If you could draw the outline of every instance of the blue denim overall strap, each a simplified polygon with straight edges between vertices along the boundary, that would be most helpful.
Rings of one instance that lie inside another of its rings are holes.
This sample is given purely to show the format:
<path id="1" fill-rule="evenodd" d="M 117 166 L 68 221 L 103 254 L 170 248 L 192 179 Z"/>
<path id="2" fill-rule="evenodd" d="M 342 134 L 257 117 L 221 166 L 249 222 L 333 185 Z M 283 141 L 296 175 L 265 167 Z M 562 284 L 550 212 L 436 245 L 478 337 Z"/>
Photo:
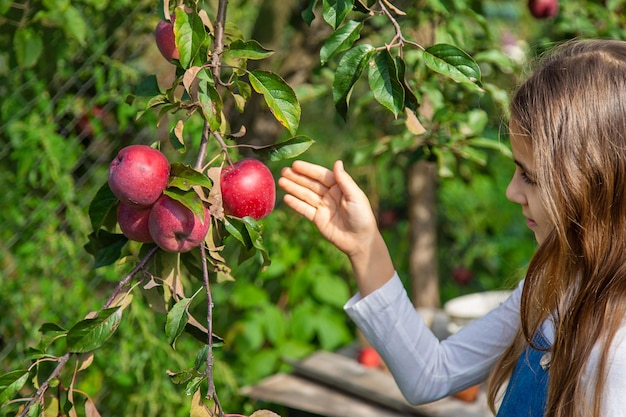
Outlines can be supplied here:
<path id="1" fill-rule="evenodd" d="M 537 350 L 529 345 L 522 353 L 512 374 L 501 405 L 496 417 L 544 417 L 547 399 L 547 392 L 549 375 L 546 362 L 547 350 Z M 539 331 L 533 339 L 533 344 L 540 349 L 546 349 L 551 345 Z"/>

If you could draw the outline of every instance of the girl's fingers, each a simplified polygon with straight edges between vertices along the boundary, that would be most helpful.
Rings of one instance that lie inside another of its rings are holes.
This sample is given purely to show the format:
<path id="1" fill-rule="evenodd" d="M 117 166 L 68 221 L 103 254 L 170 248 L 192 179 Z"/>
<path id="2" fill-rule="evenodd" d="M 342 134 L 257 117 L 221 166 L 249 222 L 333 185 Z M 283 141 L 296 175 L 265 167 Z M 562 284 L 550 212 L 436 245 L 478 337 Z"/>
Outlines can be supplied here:
<path id="1" fill-rule="evenodd" d="M 283 198 L 284 203 L 297 213 L 303 216 L 310 221 L 313 221 L 317 210 L 312 206 L 297 198 L 290 194 L 286 194 Z"/>
<path id="2" fill-rule="evenodd" d="M 334 185 L 335 183 L 332 172 L 325 169 L 319 170 L 307 170 L 303 173 L 292 168 L 284 168 L 281 173 L 282 177 L 278 181 L 278 185 L 286 191 L 292 193 L 299 193 L 308 190 L 320 196 L 325 195 L 328 191 L 329 186 L 324 183 Z M 320 175 L 325 178 L 321 180 L 306 174 Z M 301 189 L 296 188 L 293 184 L 288 184 L 288 181 L 301 187 Z M 328 178 L 328 173 L 333 178 L 331 183 Z M 290 188 L 285 188 L 285 186 Z"/>
<path id="3" fill-rule="evenodd" d="M 283 177 L 279 178 L 278 184 L 289 196 L 299 200 L 304 203 L 314 208 L 318 207 L 321 201 L 324 192 L 320 191 L 320 188 L 325 186 L 297 176 L 293 176 L 287 173 L 285 173 Z"/>
<path id="4" fill-rule="evenodd" d="M 333 172 L 326 168 L 315 164 L 310 163 L 305 161 L 297 160 L 292 165 L 292 171 L 297 174 L 303 177 L 306 177 L 318 182 L 323 185 L 327 188 L 331 188 L 336 182 Z"/>

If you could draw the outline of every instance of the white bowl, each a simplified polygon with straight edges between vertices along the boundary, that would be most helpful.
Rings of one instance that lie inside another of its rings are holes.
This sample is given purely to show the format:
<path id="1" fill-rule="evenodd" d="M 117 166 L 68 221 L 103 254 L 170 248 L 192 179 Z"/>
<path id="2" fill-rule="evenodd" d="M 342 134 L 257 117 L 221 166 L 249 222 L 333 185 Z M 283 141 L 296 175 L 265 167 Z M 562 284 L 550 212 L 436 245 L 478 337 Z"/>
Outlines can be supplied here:
<path id="1" fill-rule="evenodd" d="M 444 304 L 443 308 L 445 313 L 448 315 L 453 326 L 450 330 L 454 332 L 459 328 L 473 320 L 483 316 L 498 306 L 510 296 L 511 291 L 488 291 L 463 295 L 450 300 Z"/>

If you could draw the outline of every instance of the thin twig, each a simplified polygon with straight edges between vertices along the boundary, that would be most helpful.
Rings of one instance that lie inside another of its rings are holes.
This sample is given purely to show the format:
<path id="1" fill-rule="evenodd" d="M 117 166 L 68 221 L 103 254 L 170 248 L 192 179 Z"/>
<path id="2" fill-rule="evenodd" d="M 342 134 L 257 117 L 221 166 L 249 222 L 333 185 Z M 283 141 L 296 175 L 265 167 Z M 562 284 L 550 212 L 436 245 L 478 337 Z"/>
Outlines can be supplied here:
<path id="1" fill-rule="evenodd" d="M 109 308 L 123 287 L 127 285 L 130 281 L 145 265 L 158 249 L 158 246 L 153 247 L 141 261 L 121 280 L 106 301 L 102 308 L 103 309 Z"/>
<path id="2" fill-rule="evenodd" d="M 201 257 L 203 277 L 204 286 L 206 291 L 207 301 L 207 341 L 208 351 L 206 361 L 206 367 L 205 374 L 207 378 L 208 388 L 206 398 L 213 400 L 219 416 L 223 416 L 223 411 L 216 392 L 213 376 L 214 357 L 213 354 L 213 337 L 212 314 L 214 305 L 213 302 L 210 288 L 208 266 L 206 251 L 204 244 L 200 246 L 201 252 Z"/>
<path id="3" fill-rule="evenodd" d="M 228 147 L 225 142 L 220 133 L 218 132 L 213 132 L 213 134 L 216 139 L 220 145 L 222 149 L 222 151 L 225 155 L 227 162 L 229 165 L 233 165 L 233 161 L 231 160 L 230 156 L 227 151 Z"/>
<path id="4" fill-rule="evenodd" d="M 28 415 L 30 409 L 36 402 L 40 400 L 49 387 L 51 381 L 59 376 L 63 368 L 70 358 L 71 354 L 67 353 L 59 358 L 59 362 L 57 366 L 42 385 L 39 388 L 35 394 L 25 406 L 22 410 L 17 417 L 24 417 Z"/>
<path id="5" fill-rule="evenodd" d="M 396 33 L 391 43 L 388 47 L 396 46 L 400 47 L 405 44 L 409 44 L 414 46 L 420 49 L 424 49 L 422 46 L 415 42 L 407 40 L 402 34 L 401 28 L 399 24 L 393 15 L 385 5 L 385 1 L 379 0 L 378 4 L 382 12 L 387 18 L 395 29 Z M 396 45 L 394 43 L 396 39 L 400 42 Z"/>

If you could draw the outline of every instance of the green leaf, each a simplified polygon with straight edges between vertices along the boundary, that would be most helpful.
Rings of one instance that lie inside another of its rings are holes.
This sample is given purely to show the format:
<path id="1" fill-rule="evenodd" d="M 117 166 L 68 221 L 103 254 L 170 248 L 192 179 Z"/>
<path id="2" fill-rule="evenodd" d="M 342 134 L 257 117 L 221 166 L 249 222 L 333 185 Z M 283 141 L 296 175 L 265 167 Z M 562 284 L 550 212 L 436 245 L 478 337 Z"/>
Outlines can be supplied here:
<path id="1" fill-rule="evenodd" d="M 299 125 L 301 113 L 301 108 L 294 91 L 281 77 L 274 73 L 260 70 L 254 70 L 249 75 L 250 83 L 256 92 L 263 95 L 266 103 L 276 119 L 284 126 L 288 129 L 291 134 L 295 135 Z"/>
<path id="2" fill-rule="evenodd" d="M 137 85 L 134 90 L 134 94 L 139 97 L 151 97 L 162 94 L 159 87 L 158 82 L 156 75 L 148 75 L 141 79 L 141 80 Z"/>
<path id="3" fill-rule="evenodd" d="M 168 371 L 168 375 L 172 383 L 179 385 L 187 382 L 196 377 L 201 376 L 201 375 L 196 369 L 190 368 L 191 369 L 186 369 L 182 371 L 176 372 L 172 372 Z"/>
<path id="4" fill-rule="evenodd" d="M 29 417 L 40 417 L 43 413 L 43 407 L 41 403 L 39 402 L 38 402 L 31 407 L 28 414 Z"/>
<path id="5" fill-rule="evenodd" d="M 262 237 L 262 229 L 261 224 L 251 217 L 247 216 L 242 219 L 247 231 L 254 248 L 255 248 L 261 253 L 263 260 L 263 266 L 265 267 L 270 264 L 269 254 L 267 250 L 264 245 Z"/>
<path id="6" fill-rule="evenodd" d="M 116 234 L 108 232 L 104 230 L 98 230 L 100 231 L 91 233 L 88 237 L 89 241 L 85 246 L 85 250 L 95 258 L 94 268 L 98 268 L 104 266 L 113 264 L 116 261 L 121 257 L 121 250 L 128 240 L 123 234 Z"/>
<path id="7" fill-rule="evenodd" d="M 63 26 L 66 33 L 78 41 L 82 45 L 86 44 L 87 26 L 85 20 L 78 9 L 70 4 L 63 12 L 63 17 L 65 21 Z"/>
<path id="8" fill-rule="evenodd" d="M 118 200 L 111 190 L 107 182 L 105 182 L 96 193 L 89 206 L 88 211 L 93 231 L 97 232 L 106 224 L 109 218 L 115 211 Z"/>
<path id="9" fill-rule="evenodd" d="M 404 110 L 404 89 L 398 78 L 398 73 L 395 61 L 387 49 L 376 54 L 370 62 L 368 77 L 370 88 L 376 100 L 393 113 L 396 118 Z"/>
<path id="10" fill-rule="evenodd" d="M 317 333 L 316 331 L 322 349 L 333 351 L 351 339 L 350 332 L 342 318 L 328 310 L 322 310 L 317 313 L 316 319 Z"/>
<path id="11" fill-rule="evenodd" d="M 200 387 L 200 386 L 205 379 L 206 378 L 203 374 L 203 376 L 199 376 L 194 378 L 187 384 L 186 389 L 185 391 L 186 395 L 190 396 L 194 394 Z"/>
<path id="12" fill-rule="evenodd" d="M 467 86 L 476 91 L 482 92 L 481 83 L 481 75 L 479 66 L 468 54 L 455 46 L 447 44 L 436 44 L 426 49 L 423 54 L 425 64 L 432 70 L 448 77 L 455 81 Z"/>
<path id="13" fill-rule="evenodd" d="M 354 4 L 353 0 L 323 0 L 323 17 L 326 22 L 335 29 L 337 29 L 345 19 L 350 11 L 353 9 Z"/>
<path id="14" fill-rule="evenodd" d="M 264 148 L 258 151 L 259 154 L 265 155 L 272 161 L 276 161 L 294 158 L 302 154 L 312 146 L 315 141 L 309 137 L 300 135 Z"/>
<path id="15" fill-rule="evenodd" d="M 488 138 L 482 137 L 477 137 L 473 138 L 467 139 L 467 143 L 473 147 L 477 147 L 496 150 L 500 152 L 505 156 L 512 157 L 511 150 L 503 143 L 499 141 Z"/>
<path id="16" fill-rule="evenodd" d="M 396 57 L 395 60 L 397 71 L 398 80 L 399 80 L 403 87 L 405 92 L 404 107 L 416 112 L 419 106 L 419 100 L 414 92 L 408 83 L 406 79 L 406 63 L 402 57 Z"/>
<path id="17" fill-rule="evenodd" d="M 8 12 L 10 8 L 13 1 L 14 0 L 0 0 L 0 15 L 4 15 L 7 11 Z"/>
<path id="18" fill-rule="evenodd" d="M 38 329 L 41 334 L 41 339 L 38 345 L 38 347 L 44 351 L 56 340 L 61 337 L 66 336 L 68 331 L 54 323 L 45 323 Z"/>
<path id="19" fill-rule="evenodd" d="M 453 152 L 449 150 L 438 147 L 433 147 L 432 150 L 433 154 L 437 157 L 438 175 L 443 178 L 450 178 L 454 177 L 454 173 L 457 169 L 457 160 Z"/>
<path id="20" fill-rule="evenodd" d="M 177 302 L 168 312 L 165 327 L 165 331 L 166 339 L 173 348 L 177 339 L 185 329 L 185 325 L 187 324 L 188 320 L 187 310 L 193 298 L 183 298 Z"/>
<path id="21" fill-rule="evenodd" d="M 317 276 L 312 285 L 312 295 L 322 302 L 340 308 L 345 304 L 345 300 L 349 298 L 350 291 L 346 281 L 335 275 L 321 273 Z"/>
<path id="22" fill-rule="evenodd" d="M 235 307 L 239 309 L 251 309 L 267 303 L 269 302 L 269 296 L 265 289 L 261 288 L 255 283 L 238 282 L 234 287 L 229 297 L 229 302 Z"/>
<path id="23" fill-rule="evenodd" d="M 170 172 L 170 177 L 168 185 L 170 187 L 175 187 L 183 191 L 187 191 L 191 190 L 193 186 L 200 186 L 209 189 L 211 189 L 213 185 L 212 181 L 204 174 L 196 170 L 192 167 L 179 162 L 171 163 Z"/>
<path id="24" fill-rule="evenodd" d="M 320 53 L 320 60 L 323 65 L 334 55 L 340 52 L 342 52 L 350 48 L 356 40 L 360 39 L 360 32 L 363 27 L 363 23 L 361 22 L 351 20 L 342 26 L 329 37 L 321 48 Z"/>
<path id="25" fill-rule="evenodd" d="M 211 130 L 215 131 L 219 131 L 222 123 L 222 113 L 223 103 L 221 97 L 215 87 L 206 80 L 201 80 L 198 85 L 199 89 L 199 99 L 201 106 L 203 118 L 208 122 Z"/>
<path id="26" fill-rule="evenodd" d="M 308 4 L 307 8 L 302 11 L 301 16 L 304 21 L 310 26 L 313 21 L 315 18 L 314 10 L 316 5 L 317 5 L 317 0 L 312 0 L 314 1 L 309 1 Z"/>
<path id="27" fill-rule="evenodd" d="M 275 346 L 281 345 L 286 336 L 287 322 L 282 310 L 275 305 L 271 304 L 267 304 L 262 307 L 261 315 L 264 320 L 264 324 L 267 340 Z"/>
<path id="28" fill-rule="evenodd" d="M 238 59 L 245 59 L 258 60 L 266 58 L 274 54 L 274 51 L 263 48 L 257 41 L 253 40 L 249 41 L 237 40 L 230 44 L 229 48 L 226 52 L 227 56 Z"/>
<path id="29" fill-rule="evenodd" d="M 453 149 L 455 153 L 464 159 L 469 160 L 482 166 L 486 165 L 487 161 L 487 156 L 484 152 L 470 146 L 457 146 Z"/>
<path id="30" fill-rule="evenodd" d="M 197 353 L 194 365 L 194 369 L 200 371 L 201 369 L 206 363 L 207 358 L 209 354 L 209 346 L 205 344 L 201 348 Z"/>
<path id="31" fill-rule="evenodd" d="M 239 261 L 241 263 L 248 258 L 257 250 L 261 253 L 263 261 L 263 267 L 269 266 L 270 262 L 269 255 L 263 243 L 261 225 L 256 220 L 248 216 L 241 219 L 238 219 L 233 217 L 225 219 L 224 223 L 225 227 L 229 234 L 241 244 L 244 250 L 241 254 Z"/>
<path id="32" fill-rule="evenodd" d="M 348 107 L 348 97 L 353 87 L 360 77 L 371 56 L 375 50 L 373 46 L 367 44 L 363 44 L 355 47 L 347 51 L 341 59 L 336 70 L 333 85 L 333 98 L 337 112 L 346 120 Z"/>
<path id="33" fill-rule="evenodd" d="M 247 248 L 251 248 L 252 244 L 248 235 L 245 231 L 245 227 L 238 221 L 234 218 L 229 219 L 225 219 L 224 225 L 228 233 L 245 247 Z"/>
<path id="34" fill-rule="evenodd" d="M 180 64 L 185 69 L 189 68 L 192 64 L 195 57 L 198 55 L 207 36 L 203 22 L 196 13 L 188 14 L 181 8 L 176 8 L 175 12 L 176 18 L 174 24 L 175 42 L 180 54 Z"/>
<path id="35" fill-rule="evenodd" d="M 203 223 L 208 220 L 205 218 L 205 211 L 203 203 L 196 192 L 192 190 L 184 191 L 178 188 L 167 188 L 164 192 L 164 194 L 177 201 L 193 212 L 196 217 L 198 217 Z"/>
<path id="36" fill-rule="evenodd" d="M 70 352 L 77 353 L 91 352 L 102 346 L 116 331 L 121 321 L 123 308 L 121 307 L 110 308 L 98 311 L 95 318 L 85 319 L 75 324 L 68 332 L 66 341 Z"/>
<path id="37" fill-rule="evenodd" d="M 23 387 L 28 380 L 29 374 L 28 370 L 15 370 L 0 376 L 0 406 L 11 400 L 16 393 Z"/>
<path id="38" fill-rule="evenodd" d="M 13 41 L 13 46 L 18 64 L 21 68 L 29 68 L 34 66 L 38 61 L 43 51 L 43 40 L 35 30 L 31 27 L 24 27 L 16 29 Z"/>

